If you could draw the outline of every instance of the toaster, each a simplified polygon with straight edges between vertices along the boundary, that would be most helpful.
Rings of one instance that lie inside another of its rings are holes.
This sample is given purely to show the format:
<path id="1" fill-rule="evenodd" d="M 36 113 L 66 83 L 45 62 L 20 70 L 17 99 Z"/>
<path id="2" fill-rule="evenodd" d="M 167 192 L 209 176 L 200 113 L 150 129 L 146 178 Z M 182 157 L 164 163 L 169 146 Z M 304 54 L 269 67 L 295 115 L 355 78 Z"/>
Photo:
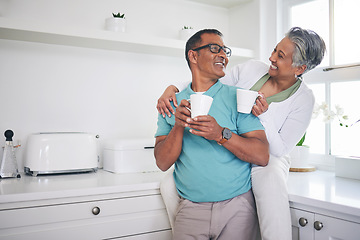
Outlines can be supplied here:
<path id="1" fill-rule="evenodd" d="M 97 138 L 95 135 L 81 132 L 54 132 L 52 133 L 37 133 L 29 135 L 27 142 L 25 153 L 24 168 L 25 173 L 35 176 L 39 174 L 51 174 L 68 173 L 89 172 L 91 171 L 96 172 L 98 167 L 98 155 Z"/>

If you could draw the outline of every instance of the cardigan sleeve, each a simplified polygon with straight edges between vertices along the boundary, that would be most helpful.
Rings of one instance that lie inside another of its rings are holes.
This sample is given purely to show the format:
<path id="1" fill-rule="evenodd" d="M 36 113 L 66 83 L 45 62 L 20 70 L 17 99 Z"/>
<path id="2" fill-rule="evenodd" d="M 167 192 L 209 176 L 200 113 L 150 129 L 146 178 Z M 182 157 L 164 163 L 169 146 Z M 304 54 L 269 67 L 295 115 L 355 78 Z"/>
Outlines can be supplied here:
<path id="1" fill-rule="evenodd" d="M 268 111 L 260 115 L 259 118 L 265 128 L 265 131 L 269 142 L 270 152 L 273 156 L 280 157 L 289 153 L 294 147 L 304 134 L 307 128 L 310 123 L 312 115 L 313 107 L 315 103 L 315 99 L 313 94 L 311 90 L 306 87 L 303 91 L 290 106 L 290 109 L 279 109 L 276 111 Z M 270 113 L 279 114 L 279 111 L 287 111 L 288 114 L 283 123 L 279 127 L 274 120 L 277 118 Z"/>
<path id="2" fill-rule="evenodd" d="M 241 88 L 250 89 L 256 82 L 258 80 L 268 71 L 268 65 L 263 62 L 256 60 L 250 60 L 243 63 L 236 65 L 226 72 L 225 76 L 219 80 L 224 84 L 232 86 L 236 86 Z M 180 82 L 173 84 L 181 91 L 187 87 L 190 82 L 188 81 L 186 82 Z"/>
<path id="3" fill-rule="evenodd" d="M 228 71 L 224 77 L 220 79 L 223 84 L 225 84 L 242 88 L 246 89 L 250 89 L 259 79 L 267 73 L 269 66 L 263 62 L 256 60 L 250 60 L 243 63 L 236 65 L 229 71 Z"/>
<path id="4" fill-rule="evenodd" d="M 173 84 L 179 91 L 180 92 L 186 88 L 190 83 L 190 81 L 185 81 L 181 82 L 177 82 Z"/>

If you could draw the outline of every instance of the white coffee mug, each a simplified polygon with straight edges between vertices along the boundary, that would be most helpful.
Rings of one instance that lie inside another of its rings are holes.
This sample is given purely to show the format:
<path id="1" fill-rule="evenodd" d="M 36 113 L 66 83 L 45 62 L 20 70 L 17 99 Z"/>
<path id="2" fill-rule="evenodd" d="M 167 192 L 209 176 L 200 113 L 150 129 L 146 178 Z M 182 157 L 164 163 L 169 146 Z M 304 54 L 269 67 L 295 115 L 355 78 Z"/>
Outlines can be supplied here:
<path id="1" fill-rule="evenodd" d="M 242 113 L 246 113 L 247 114 L 251 112 L 252 108 L 255 103 L 257 97 L 261 95 L 258 92 L 250 90 L 242 89 L 237 89 L 237 111 Z"/>
<path id="2" fill-rule="evenodd" d="M 191 113 L 191 118 L 195 118 L 197 116 L 203 115 L 207 115 L 209 112 L 210 108 L 212 104 L 213 98 L 209 96 L 202 94 L 192 94 L 191 96 L 190 94 Z"/>

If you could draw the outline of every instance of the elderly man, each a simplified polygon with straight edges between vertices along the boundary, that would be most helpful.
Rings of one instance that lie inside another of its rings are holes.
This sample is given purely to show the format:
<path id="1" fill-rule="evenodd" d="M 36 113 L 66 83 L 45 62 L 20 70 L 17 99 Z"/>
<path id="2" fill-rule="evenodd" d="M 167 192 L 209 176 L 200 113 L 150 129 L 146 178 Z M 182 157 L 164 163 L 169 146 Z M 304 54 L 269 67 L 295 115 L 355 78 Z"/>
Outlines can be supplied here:
<path id="1" fill-rule="evenodd" d="M 173 175 L 178 193 L 181 198 L 177 212 L 173 232 L 173 239 L 255 239 L 256 235 L 257 221 L 255 204 L 251 188 L 251 163 L 264 166 L 268 163 L 269 155 L 269 147 L 263 127 L 257 118 L 251 114 L 238 113 L 236 107 L 236 88 L 222 84 L 218 79 L 225 75 L 225 69 L 232 51 L 225 46 L 220 32 L 214 29 L 206 29 L 198 32 L 189 39 L 186 45 L 186 58 L 192 74 L 192 81 L 187 88 L 177 95 L 177 101 L 181 102 L 173 116 L 164 118 L 159 114 L 155 148 L 154 152 L 157 164 L 160 169 L 165 171 L 175 164 L 175 169 Z M 194 93 L 200 93 L 213 97 L 213 102 L 208 115 L 191 118 L 189 109 L 192 105 L 186 100 Z"/>

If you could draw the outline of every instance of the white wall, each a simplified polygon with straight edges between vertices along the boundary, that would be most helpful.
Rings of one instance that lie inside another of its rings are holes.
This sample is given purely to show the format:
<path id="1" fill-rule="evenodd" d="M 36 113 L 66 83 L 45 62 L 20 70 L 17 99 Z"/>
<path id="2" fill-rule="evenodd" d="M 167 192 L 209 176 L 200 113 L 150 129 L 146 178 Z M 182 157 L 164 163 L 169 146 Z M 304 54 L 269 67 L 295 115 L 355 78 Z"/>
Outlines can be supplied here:
<path id="1" fill-rule="evenodd" d="M 113 51 L 4 40 L 0 40 L 0 94 L 2 101 L 0 119 L 0 131 L 1 135 L 6 129 L 12 129 L 15 133 L 14 142 L 20 140 L 23 146 L 18 150 L 17 155 L 20 170 L 23 169 L 22 161 L 28 134 L 36 132 L 59 131 L 81 131 L 99 134 L 101 140 L 113 138 L 152 138 L 155 134 L 157 117 L 156 101 L 166 86 L 174 81 L 190 80 L 190 73 L 183 57 L 181 58 Z M 19 19 L 33 23 L 42 22 L 57 28 L 64 27 L 83 29 L 102 29 L 105 18 L 118 11 L 125 12 L 128 24 L 128 32 L 134 34 L 146 34 L 167 38 L 178 38 L 178 31 L 186 24 L 198 29 L 208 27 L 217 28 L 226 34 L 228 30 L 226 9 L 208 6 L 181 0 L 154 0 L 150 2 L 145 0 L 108 0 L 104 1 L 90 0 L 29 0 L 0 0 L 1 17 Z"/>
<path id="2" fill-rule="evenodd" d="M 24 168 L 22 162 L 28 134 L 36 132 L 61 131 L 81 131 L 99 134 L 102 141 L 113 138 L 152 138 L 156 130 L 157 112 L 155 107 L 157 99 L 167 85 L 175 81 L 190 80 L 190 74 L 184 58 L 122 52 L 6 40 L 0 40 L 0 96 L 2 100 L 0 119 L 0 135 L 7 129 L 12 129 L 15 133 L 14 141 L 20 140 L 23 146 L 17 152 L 20 171 Z M 250 48 L 257 51 L 259 44 L 259 0 L 242 4 L 243 9 L 239 8 L 235 11 L 206 5 L 185 0 L 53 0 L 0 0 L 0 17 L 19 19 L 32 23 L 46 23 L 55 28 L 96 29 L 103 29 L 104 20 L 114 12 L 126 13 L 128 33 L 149 35 L 176 39 L 182 26 L 191 24 L 195 29 L 216 28 L 223 32 L 226 41 L 238 47 Z M 251 13 L 246 13 L 248 8 L 255 10 Z M 238 26 L 231 22 L 242 21 Z M 252 20 L 245 23 L 246 18 Z M 237 11 L 242 15 L 237 15 Z"/>
<path id="3" fill-rule="evenodd" d="M 132 136 L 137 137 L 153 135 L 156 121 L 156 100 L 167 84 L 174 80 L 189 79 L 189 74 L 183 59 L 151 55 L 136 54 L 71 47 L 2 40 L 0 41 L 1 81 L 0 95 L 3 99 L 3 105 L 1 123 L 2 128 L 13 128 L 18 137 L 29 132 L 48 131 L 89 131 L 107 136 L 124 137 Z"/>
<path id="4" fill-rule="evenodd" d="M 278 7 L 281 0 L 251 0 L 253 1 L 246 2 L 234 8 L 230 9 L 230 18 L 229 22 L 230 34 L 230 45 L 253 49 L 255 53 L 255 58 L 267 62 L 274 47 L 280 39 L 277 38 L 278 18 L 279 11 Z"/>
<path id="5" fill-rule="evenodd" d="M 260 22 L 259 26 L 260 30 L 259 39 L 259 57 L 262 61 L 269 62 L 269 58 L 273 50 L 277 44 L 285 35 L 279 35 L 278 29 L 279 25 L 279 21 L 281 21 L 280 14 L 279 4 L 281 0 L 260 0 L 259 9 L 260 7 Z M 276 37 L 279 36 L 279 38 Z"/>
<path id="6" fill-rule="evenodd" d="M 254 0 L 252 1 L 246 2 L 234 8 L 230 9 L 229 19 L 230 33 L 230 43 L 235 46 L 247 48 L 254 50 L 255 58 L 258 58 L 259 52 L 259 42 L 260 30 L 259 26 L 260 22 L 259 13 L 259 0 Z"/>

